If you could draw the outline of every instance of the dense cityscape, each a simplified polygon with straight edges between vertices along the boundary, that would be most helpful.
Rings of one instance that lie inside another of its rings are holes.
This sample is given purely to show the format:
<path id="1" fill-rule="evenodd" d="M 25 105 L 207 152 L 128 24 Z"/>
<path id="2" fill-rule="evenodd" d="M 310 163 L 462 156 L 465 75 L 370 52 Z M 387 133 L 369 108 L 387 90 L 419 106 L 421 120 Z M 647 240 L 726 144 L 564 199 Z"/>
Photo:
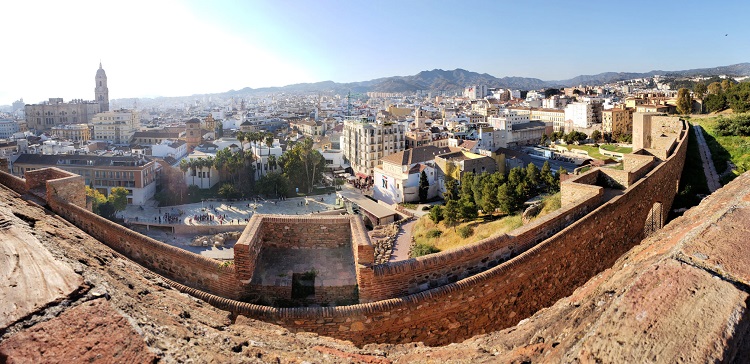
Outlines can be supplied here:
<path id="1" fill-rule="evenodd" d="M 106 59 L 79 82 L 93 85 L 93 94 L 76 99 L 19 100 L 0 108 L 0 241 L 1 270 L 8 283 L 0 287 L 0 361 L 50 361 L 151 362 L 298 362 L 301 357 L 317 362 L 424 362 L 434 355 L 447 362 L 568 362 L 577 359 L 606 362 L 743 360 L 747 350 L 747 242 L 734 229 L 747 229 L 750 157 L 750 66 L 746 64 L 659 74 L 579 76 L 577 85 L 517 78 L 513 82 L 460 69 L 342 84 L 328 82 L 185 96 L 109 99 L 119 76 L 105 71 Z M 696 350 L 686 349 L 672 337 L 695 341 Z"/>

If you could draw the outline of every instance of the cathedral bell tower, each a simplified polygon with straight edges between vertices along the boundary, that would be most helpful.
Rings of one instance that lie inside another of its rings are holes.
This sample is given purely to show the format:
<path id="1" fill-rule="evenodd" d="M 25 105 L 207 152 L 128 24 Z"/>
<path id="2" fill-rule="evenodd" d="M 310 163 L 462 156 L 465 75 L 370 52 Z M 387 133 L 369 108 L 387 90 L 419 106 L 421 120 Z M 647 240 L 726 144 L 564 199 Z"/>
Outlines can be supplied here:
<path id="1" fill-rule="evenodd" d="M 107 77 L 105 72 L 102 67 L 101 62 L 97 71 L 95 79 L 96 83 L 95 92 L 95 100 L 100 106 L 100 112 L 109 111 L 109 103 L 107 81 Z"/>

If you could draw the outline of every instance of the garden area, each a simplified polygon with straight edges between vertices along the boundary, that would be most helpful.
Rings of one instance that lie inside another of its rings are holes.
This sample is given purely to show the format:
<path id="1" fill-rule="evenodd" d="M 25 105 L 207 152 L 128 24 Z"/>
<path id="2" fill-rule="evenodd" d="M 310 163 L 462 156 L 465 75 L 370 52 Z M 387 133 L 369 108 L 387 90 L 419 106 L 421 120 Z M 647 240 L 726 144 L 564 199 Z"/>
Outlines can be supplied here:
<path id="1" fill-rule="evenodd" d="M 524 219 L 532 220 L 560 208 L 559 174 L 564 172 L 553 173 L 546 162 L 541 170 L 531 163 L 525 168 L 518 167 L 511 169 L 507 175 L 498 172 L 477 174 L 465 173 L 460 177 L 460 181 L 451 179 L 446 181 L 446 190 L 443 195 L 445 202 L 443 206 L 438 205 L 433 207 L 428 215 L 423 216 L 417 223 L 412 233 L 414 244 L 411 255 L 413 257 L 429 254 L 466 245 L 494 235 L 505 233 L 522 226 Z M 527 200 L 539 196 L 544 196 L 541 200 L 539 207 L 534 214 L 522 216 Z"/>
<path id="2" fill-rule="evenodd" d="M 632 152 L 632 147 L 622 147 L 612 144 L 604 144 L 599 146 L 591 145 L 570 145 L 570 144 L 566 146 L 569 151 L 573 149 L 578 149 L 586 151 L 591 158 L 602 160 L 612 158 L 604 155 L 599 152 L 599 147 L 605 150 L 614 152 L 619 153 L 627 154 Z"/>
<path id="3" fill-rule="evenodd" d="M 707 144 L 711 152 L 713 161 L 717 171 L 721 178 L 721 183 L 725 184 L 746 171 L 750 170 L 750 114 L 745 113 L 726 116 L 722 115 L 712 117 L 698 118 L 691 118 L 691 122 L 701 125 L 706 132 L 704 133 Z M 734 171 L 728 163 L 728 162 L 734 165 Z"/>

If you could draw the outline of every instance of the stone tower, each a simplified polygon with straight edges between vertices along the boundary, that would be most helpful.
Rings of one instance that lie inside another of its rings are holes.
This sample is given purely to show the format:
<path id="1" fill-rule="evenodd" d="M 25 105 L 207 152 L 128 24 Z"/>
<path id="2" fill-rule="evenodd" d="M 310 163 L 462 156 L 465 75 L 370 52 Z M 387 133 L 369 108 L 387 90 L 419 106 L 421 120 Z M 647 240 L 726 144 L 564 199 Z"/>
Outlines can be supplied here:
<path id="1" fill-rule="evenodd" d="M 205 120 L 204 119 L 205 127 L 208 132 L 215 132 L 216 126 L 216 122 L 214 118 L 213 119 L 212 114 L 209 113 Z"/>
<path id="2" fill-rule="evenodd" d="M 107 77 L 105 72 L 102 67 L 101 62 L 97 71 L 95 79 L 96 83 L 95 92 L 95 100 L 100 106 L 100 112 L 109 111 L 109 103 L 107 81 Z"/>
<path id="3" fill-rule="evenodd" d="M 202 141 L 201 124 L 199 119 L 194 118 L 186 121 L 186 141 L 189 151 L 193 151 L 195 147 L 199 145 Z"/>

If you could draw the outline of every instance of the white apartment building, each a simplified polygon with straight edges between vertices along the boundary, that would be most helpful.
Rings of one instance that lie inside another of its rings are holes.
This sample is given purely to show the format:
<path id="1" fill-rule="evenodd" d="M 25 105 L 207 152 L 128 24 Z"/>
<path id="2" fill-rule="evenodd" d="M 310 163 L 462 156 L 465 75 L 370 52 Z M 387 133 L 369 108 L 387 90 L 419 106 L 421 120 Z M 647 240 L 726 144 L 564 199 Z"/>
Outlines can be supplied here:
<path id="1" fill-rule="evenodd" d="M 105 141 L 115 144 L 128 144 L 132 138 L 134 133 L 140 129 L 140 120 L 138 112 L 131 110 L 120 109 L 122 110 L 110 111 L 96 114 L 92 119 L 93 131 L 92 140 Z"/>
<path id="2" fill-rule="evenodd" d="M 381 121 L 372 122 L 355 118 L 347 118 L 344 122 L 344 128 L 341 140 L 342 149 L 345 157 L 355 172 L 364 176 L 373 176 L 374 170 L 380 159 L 391 154 L 405 150 L 405 125 L 400 123 L 385 123 Z"/>
<path id="3" fill-rule="evenodd" d="M 465 88 L 464 91 L 464 97 L 466 97 L 473 100 L 477 99 L 481 99 L 485 97 L 488 93 L 488 89 L 486 85 L 473 85 Z"/>
<path id="4" fill-rule="evenodd" d="M 553 130 L 556 132 L 560 131 L 564 131 L 565 117 L 565 110 L 559 109 L 532 109 L 530 116 L 531 121 L 541 121 L 553 125 Z"/>
<path id="5" fill-rule="evenodd" d="M 591 127 L 594 122 L 594 108 L 592 104 L 583 102 L 573 102 L 575 103 L 568 104 L 565 109 L 565 120 L 571 120 L 574 127 L 587 128 Z"/>
<path id="6" fill-rule="evenodd" d="M 496 130 L 511 130 L 512 125 L 530 122 L 530 110 L 526 109 L 504 109 L 496 116 L 491 116 L 487 118 L 487 122 Z"/>
<path id="7" fill-rule="evenodd" d="M 9 138 L 15 133 L 19 131 L 19 125 L 16 121 L 7 119 L 2 119 L 0 122 L 0 138 L 5 139 Z"/>
<path id="8" fill-rule="evenodd" d="M 252 151 L 256 158 L 255 179 L 258 180 L 264 175 L 270 172 L 281 172 L 282 170 L 278 162 L 283 152 L 278 139 L 275 138 L 270 148 L 265 142 L 256 142 L 244 143 L 249 144 Z"/>

